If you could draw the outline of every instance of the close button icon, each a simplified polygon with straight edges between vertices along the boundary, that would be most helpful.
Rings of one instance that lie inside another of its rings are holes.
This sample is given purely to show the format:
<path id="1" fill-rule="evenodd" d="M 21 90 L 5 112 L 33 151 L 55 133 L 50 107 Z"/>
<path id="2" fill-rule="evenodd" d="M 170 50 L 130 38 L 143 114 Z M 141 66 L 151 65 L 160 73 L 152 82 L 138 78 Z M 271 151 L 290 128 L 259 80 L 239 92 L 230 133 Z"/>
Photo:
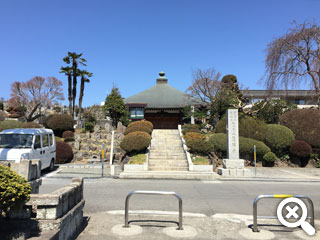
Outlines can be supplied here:
<path id="1" fill-rule="evenodd" d="M 305 203 L 301 200 L 297 198 L 291 197 L 292 198 L 287 198 L 280 202 L 277 209 L 277 216 L 280 223 L 287 227 L 291 228 L 295 228 L 296 227 L 301 226 L 304 231 L 310 236 L 315 234 L 315 229 L 310 223 L 306 221 L 308 212 Z M 286 218 L 287 219 L 291 218 L 292 216 L 294 219 L 299 219 L 296 222 L 290 222 L 284 219 Z M 300 206 L 302 212 L 302 216 L 299 218 L 299 214 L 298 216 L 297 212 L 299 208 L 298 206 Z M 283 215 L 283 208 L 286 206 L 287 213 L 284 218 Z M 288 205 L 286 205 L 290 203 L 295 203 L 296 205 L 292 208 Z"/>

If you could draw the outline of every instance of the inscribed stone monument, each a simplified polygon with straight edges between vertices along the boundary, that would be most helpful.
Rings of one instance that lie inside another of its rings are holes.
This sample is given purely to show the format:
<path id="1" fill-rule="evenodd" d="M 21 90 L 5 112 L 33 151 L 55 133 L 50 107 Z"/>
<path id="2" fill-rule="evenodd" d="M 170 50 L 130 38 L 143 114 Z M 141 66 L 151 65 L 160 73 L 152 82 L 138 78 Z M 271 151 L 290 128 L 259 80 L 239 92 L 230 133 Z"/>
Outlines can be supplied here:
<path id="1" fill-rule="evenodd" d="M 238 109 L 227 109 L 227 119 L 226 123 L 227 123 L 226 127 L 227 131 L 227 159 L 223 159 L 223 168 L 219 168 L 218 173 L 223 176 L 227 176 L 232 177 L 242 176 L 249 177 L 251 174 L 250 170 L 244 168 L 244 160 L 239 158 L 239 138 L 238 115 Z"/>

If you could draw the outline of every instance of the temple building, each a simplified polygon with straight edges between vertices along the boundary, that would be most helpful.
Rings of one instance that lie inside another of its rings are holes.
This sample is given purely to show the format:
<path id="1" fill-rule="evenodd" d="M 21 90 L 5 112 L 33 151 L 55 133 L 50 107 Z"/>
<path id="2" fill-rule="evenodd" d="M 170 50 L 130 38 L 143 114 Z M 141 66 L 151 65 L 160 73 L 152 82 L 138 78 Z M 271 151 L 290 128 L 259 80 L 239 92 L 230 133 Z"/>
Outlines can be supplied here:
<path id="1" fill-rule="evenodd" d="M 129 108 L 130 112 L 130 118 L 133 120 L 139 120 L 144 119 L 149 121 L 153 123 L 155 129 L 177 129 L 179 124 L 182 124 L 183 112 L 183 108 L 187 106 L 193 106 L 199 104 L 197 100 L 178 90 L 174 88 L 168 84 L 168 80 L 165 76 L 165 72 L 160 72 L 159 77 L 156 81 L 156 85 L 137 94 L 127 98 L 123 100 Z"/>

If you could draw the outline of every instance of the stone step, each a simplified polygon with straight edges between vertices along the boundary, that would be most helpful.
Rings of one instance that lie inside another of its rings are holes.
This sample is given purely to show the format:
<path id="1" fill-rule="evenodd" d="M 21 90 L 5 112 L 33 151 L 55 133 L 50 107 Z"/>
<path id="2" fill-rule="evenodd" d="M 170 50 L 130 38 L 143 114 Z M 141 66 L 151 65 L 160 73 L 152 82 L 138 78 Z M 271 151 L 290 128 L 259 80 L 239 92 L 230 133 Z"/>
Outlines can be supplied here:
<path id="1" fill-rule="evenodd" d="M 182 158 L 186 157 L 186 154 L 185 153 L 181 151 L 182 152 L 159 152 L 157 153 L 151 152 L 149 156 L 149 159 L 152 158 L 170 157 L 182 157 Z"/>
<path id="2" fill-rule="evenodd" d="M 149 160 L 160 160 L 164 159 L 171 160 L 187 160 L 186 156 L 184 155 L 161 155 L 163 156 L 151 155 L 153 156 L 149 156 Z"/>
<path id="3" fill-rule="evenodd" d="M 157 167 L 161 168 L 166 167 L 188 167 L 188 163 L 184 162 L 179 163 L 179 162 L 174 163 L 164 162 L 160 164 L 156 163 L 149 163 L 148 166 L 149 168 L 152 167 L 150 168 Z"/>
<path id="4" fill-rule="evenodd" d="M 148 169 L 150 171 L 188 171 L 188 167 L 178 167 L 162 166 L 164 167 L 160 166 L 149 166 Z"/>
<path id="5" fill-rule="evenodd" d="M 184 162 L 182 163 L 187 163 L 187 159 L 149 159 L 149 163 L 156 164 L 156 163 L 158 164 L 162 164 L 167 163 L 172 164 L 176 162 L 179 163 Z"/>
<path id="6" fill-rule="evenodd" d="M 220 178 L 220 176 L 213 172 L 214 173 L 206 173 L 183 171 L 140 171 L 138 172 L 122 172 L 119 177 L 125 179 L 173 179 L 204 180 L 214 180 Z"/>

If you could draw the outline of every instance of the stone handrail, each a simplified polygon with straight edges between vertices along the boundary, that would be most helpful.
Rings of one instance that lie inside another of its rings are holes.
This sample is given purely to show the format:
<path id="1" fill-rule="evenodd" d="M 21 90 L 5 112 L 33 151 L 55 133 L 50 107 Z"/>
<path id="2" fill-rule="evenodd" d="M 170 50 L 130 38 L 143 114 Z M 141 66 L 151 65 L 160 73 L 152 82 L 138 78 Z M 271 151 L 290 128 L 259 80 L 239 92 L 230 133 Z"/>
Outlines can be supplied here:
<path id="1" fill-rule="evenodd" d="M 192 162 L 190 154 L 186 145 L 186 143 L 183 137 L 183 135 L 181 129 L 181 125 L 178 125 L 178 129 L 180 138 L 182 141 L 183 148 L 187 157 L 188 164 L 189 168 L 189 171 L 193 171 L 193 162 Z"/>
<path id="2" fill-rule="evenodd" d="M 36 214 L 35 219 L 41 219 L 52 220 L 57 219 L 63 216 L 67 213 L 74 207 L 83 200 L 83 179 L 75 178 L 72 179 L 72 183 L 53 192 L 49 194 L 31 194 L 30 199 L 26 204 L 26 206 L 32 206 L 32 208 L 36 210 Z"/>

